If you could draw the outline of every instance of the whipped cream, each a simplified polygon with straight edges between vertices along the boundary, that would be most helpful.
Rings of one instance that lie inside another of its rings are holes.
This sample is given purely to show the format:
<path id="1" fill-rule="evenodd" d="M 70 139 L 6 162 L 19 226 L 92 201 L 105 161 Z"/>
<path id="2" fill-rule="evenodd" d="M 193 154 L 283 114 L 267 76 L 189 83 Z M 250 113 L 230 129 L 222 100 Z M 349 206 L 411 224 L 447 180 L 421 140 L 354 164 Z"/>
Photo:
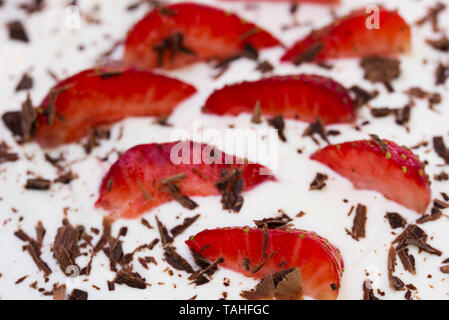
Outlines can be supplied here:
<path id="1" fill-rule="evenodd" d="M 198 63 L 166 74 L 188 82 L 198 88 L 198 93 L 180 105 L 169 118 L 170 127 L 156 125 L 153 118 L 130 118 L 111 126 L 111 137 L 86 156 L 81 144 L 73 144 L 46 151 L 34 143 L 18 146 L 5 126 L 0 123 L 0 141 L 5 141 L 21 157 L 19 161 L 0 164 L 0 299 L 34 299 L 51 298 L 30 287 L 33 281 L 50 292 L 54 282 L 87 291 L 90 299 L 187 299 L 195 296 L 199 299 L 220 299 L 226 291 L 228 299 L 240 299 L 240 292 L 254 287 L 257 281 L 220 267 L 210 283 L 200 286 L 190 285 L 187 273 L 175 270 L 164 261 L 160 243 L 153 250 L 141 252 L 135 255 L 134 268 L 152 285 L 143 290 L 116 284 L 114 291 L 109 291 L 106 283 L 116 275 L 110 271 L 108 258 L 100 252 L 93 260 L 91 275 L 68 278 L 63 274 L 52 255 L 51 246 L 66 211 L 72 225 L 82 224 L 97 242 L 99 236 L 90 232 L 91 227 L 100 229 L 105 212 L 94 207 L 102 177 L 117 158 L 116 150 L 122 152 L 138 144 L 171 141 L 176 127 L 192 131 L 194 121 L 201 123 L 203 128 L 228 129 L 269 128 L 265 120 L 261 125 L 252 125 L 249 113 L 236 117 L 204 115 L 201 108 L 209 94 L 225 85 L 246 80 L 258 80 L 261 76 L 254 61 L 241 59 L 232 63 L 227 71 L 217 79 L 212 79 L 219 71 L 207 63 Z M 387 273 L 387 254 L 392 241 L 403 229 L 392 230 L 384 216 L 387 211 L 398 212 L 412 224 L 420 215 L 387 199 L 375 191 L 356 190 L 350 182 L 319 163 L 310 160 L 309 156 L 319 148 L 311 139 L 301 136 L 309 124 L 286 119 L 286 143 L 279 142 L 279 156 L 275 182 L 267 182 L 244 194 L 244 205 L 238 215 L 222 210 L 219 196 L 193 198 L 200 206 L 191 212 L 173 201 L 142 215 L 155 228 L 149 229 L 140 223 L 140 219 L 114 221 L 112 233 L 115 237 L 122 226 L 129 227 L 122 247 L 126 253 L 159 237 L 155 220 L 156 215 L 169 229 L 199 212 L 202 216 L 173 242 L 179 253 L 194 266 L 190 252 L 184 242 L 191 235 L 208 228 L 253 225 L 252 220 L 275 216 L 281 210 L 291 216 L 295 227 L 313 231 L 326 238 L 340 250 L 345 266 L 338 299 L 361 299 L 362 283 L 367 279 L 373 280 L 373 287 L 385 293 L 382 299 L 403 299 L 405 292 L 389 289 Z M 55 82 L 50 73 L 61 79 L 93 66 L 101 55 L 126 36 L 127 30 L 148 12 L 148 6 L 142 5 L 130 12 L 125 9 L 136 1 L 78 1 L 82 14 L 79 26 L 67 26 L 67 4 L 57 0 L 47 0 L 45 10 L 28 16 L 10 0 L 0 10 L 0 20 L 4 23 L 17 19 L 23 21 L 30 40 L 28 44 L 9 40 L 5 27 L 0 33 L 2 44 L 0 51 L 0 112 L 19 109 L 26 96 L 26 92 L 14 90 L 23 73 L 28 72 L 35 80 L 30 95 L 37 105 Z M 448 139 L 449 115 L 447 85 L 435 87 L 434 71 L 439 61 L 447 61 L 447 57 L 426 44 L 425 38 L 438 38 L 429 24 L 419 27 L 413 25 L 435 1 L 398 1 L 376 0 L 389 9 L 397 9 L 412 27 L 413 49 L 410 55 L 400 57 L 402 74 L 393 84 L 395 92 L 389 94 L 383 86 L 366 81 L 356 59 L 333 61 L 331 71 L 312 64 L 295 65 L 278 63 L 284 49 L 276 48 L 260 52 L 260 61 L 267 60 L 275 66 L 274 74 L 313 73 L 331 77 L 346 86 L 359 85 L 368 90 L 378 89 L 381 94 L 369 103 L 374 107 L 402 108 L 410 100 L 403 90 L 416 86 L 442 95 L 443 102 L 430 111 L 427 101 L 416 99 L 409 124 L 410 132 L 395 123 L 392 117 L 373 119 L 366 105 L 359 110 L 357 120 L 360 130 L 351 125 L 334 125 L 327 128 L 341 131 L 340 135 L 329 137 L 332 143 L 368 138 L 368 134 L 372 133 L 410 147 L 439 134 Z M 209 0 L 200 2 L 231 10 L 271 32 L 288 46 L 312 30 L 333 21 L 331 11 L 327 6 L 301 4 L 294 18 L 289 13 L 290 3 L 246 3 Z M 445 215 L 438 220 L 419 225 L 429 236 L 429 244 L 444 252 L 440 257 L 409 248 L 416 260 L 416 276 L 406 272 L 398 261 L 395 274 L 407 284 L 412 283 L 419 289 L 411 295 L 417 299 L 447 299 L 449 294 L 449 277 L 439 271 L 442 260 L 449 256 L 449 219 Z M 34 226 L 41 220 L 46 230 L 41 256 L 53 270 L 47 283 L 27 252 L 22 251 L 23 242 L 13 235 L 19 227 L 34 238 Z M 45 151 L 55 157 L 62 153 L 66 163 L 78 177 L 67 185 L 53 184 L 50 191 L 33 191 L 23 189 L 27 179 L 39 176 L 51 180 L 57 177 L 56 169 L 44 159 Z M 351 229 L 354 215 L 348 216 L 348 210 L 360 202 L 368 207 L 366 237 L 356 241 L 346 233 L 345 228 Z M 425 171 L 431 178 L 445 169 L 430 144 L 413 151 L 429 163 Z M 309 191 L 309 186 L 318 171 L 329 175 L 326 188 L 319 191 Z M 373 2 L 344 0 L 335 10 L 340 15 Z M 432 197 L 440 197 L 440 192 L 449 192 L 449 182 L 432 181 Z M 149 264 L 148 271 L 137 262 L 137 256 L 153 256 L 159 264 Z M 440 26 L 447 34 L 449 27 L 449 19 L 440 19 Z M 90 257 L 80 256 L 76 261 L 81 266 L 85 266 Z M 86 21 L 86 14 L 100 20 L 99 24 Z M 112 58 L 120 58 L 122 51 L 119 46 Z M 16 280 L 29 274 L 25 281 L 15 285 Z M 294 217 L 301 211 L 307 214 L 298 218 Z M 223 285 L 224 279 L 229 279 L 230 286 Z M 249 154 L 248 159 L 255 159 L 257 155 Z M 360 125 L 366 120 L 371 122 L 367 125 Z M 107 161 L 100 161 L 107 155 Z"/>

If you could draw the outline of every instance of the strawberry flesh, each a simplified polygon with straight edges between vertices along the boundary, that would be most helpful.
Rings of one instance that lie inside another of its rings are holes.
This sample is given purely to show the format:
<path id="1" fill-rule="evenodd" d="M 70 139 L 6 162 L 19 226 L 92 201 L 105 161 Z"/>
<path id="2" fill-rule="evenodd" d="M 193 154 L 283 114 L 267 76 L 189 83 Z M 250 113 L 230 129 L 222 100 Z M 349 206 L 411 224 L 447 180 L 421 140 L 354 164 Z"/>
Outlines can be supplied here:
<path id="1" fill-rule="evenodd" d="M 260 279 L 275 272 L 292 267 L 296 267 L 300 269 L 303 281 L 304 294 L 312 298 L 331 300 L 337 298 L 343 269 L 343 263 L 338 250 L 325 239 L 312 232 L 295 229 L 268 229 L 266 249 L 264 251 L 264 231 L 261 229 L 247 228 L 226 228 L 210 230 L 205 230 L 191 237 L 186 243 L 189 247 L 209 260 L 214 261 L 221 256 L 225 260 L 219 266 L 233 270 L 255 279 Z"/>
<path id="2" fill-rule="evenodd" d="M 308 55 L 307 61 L 313 61 L 317 62 L 332 59 L 358 57 L 362 57 L 374 55 L 385 56 L 394 56 L 400 54 L 408 53 L 411 48 L 411 33 L 410 28 L 401 16 L 396 12 L 380 8 L 379 13 L 379 28 L 368 28 L 371 22 L 370 14 L 366 14 L 364 9 L 360 9 L 353 11 L 348 15 L 335 21 L 329 25 L 321 29 L 312 31 L 308 36 L 294 44 L 284 55 L 280 61 L 289 61 L 298 63 Z"/>
<path id="3" fill-rule="evenodd" d="M 256 50 L 280 45 L 279 40 L 257 26 L 244 20 L 235 14 L 216 8 L 200 4 L 186 2 L 160 7 L 152 11 L 135 25 L 129 33 L 125 43 L 125 50 L 124 63 L 129 66 L 133 66 L 144 69 L 152 69 L 158 67 L 169 69 L 177 68 L 194 62 L 215 59 L 222 60 L 234 57 L 242 53 L 245 46 L 249 45 Z"/>
<path id="4" fill-rule="evenodd" d="M 276 76 L 252 82 L 244 82 L 227 86 L 212 93 L 207 100 L 203 112 L 221 115 L 237 115 L 241 113 L 252 113 L 256 104 L 260 104 L 262 114 L 274 116 L 280 114 L 285 118 L 297 119 L 308 122 L 315 122 L 319 117 L 324 124 L 353 122 L 355 115 L 354 103 L 346 89 L 340 84 L 332 79 L 316 75 L 301 74 L 303 75 Z"/>
<path id="5" fill-rule="evenodd" d="M 395 143 L 384 139 L 381 146 L 373 140 L 362 140 L 328 146 L 314 153 L 311 158 L 324 164 L 351 181 L 356 188 L 363 189 L 375 190 L 381 193 L 387 198 L 396 202 L 419 213 L 425 213 L 427 207 L 430 202 L 431 196 L 430 187 L 425 173 L 423 164 L 419 161 L 418 157 L 409 150 L 399 146 Z"/>
<path id="6" fill-rule="evenodd" d="M 36 140 L 42 147 L 55 147 L 61 144 L 77 141 L 84 136 L 96 126 L 115 122 L 131 116 L 162 116 L 169 115 L 178 104 L 195 93 L 196 89 L 190 85 L 175 79 L 149 72 L 132 69 L 110 69 L 98 68 L 83 71 L 57 84 L 44 99 L 40 106 L 41 112 L 37 119 Z"/>
<path id="7" fill-rule="evenodd" d="M 136 146 L 124 153 L 112 166 L 103 179 L 100 189 L 100 195 L 96 203 L 96 207 L 106 209 L 113 217 L 134 218 L 160 205 L 173 200 L 172 196 L 168 190 L 164 180 L 180 175 L 184 175 L 182 179 L 174 182 L 182 194 L 189 197 L 219 195 L 216 184 L 223 169 L 228 171 L 238 169 L 243 179 L 243 191 L 246 191 L 265 181 L 275 180 L 268 169 L 259 164 L 246 163 L 234 156 L 228 156 L 214 148 L 217 162 L 210 161 L 203 156 L 211 153 L 211 149 L 208 145 L 186 141 L 157 144 L 157 143 Z M 181 162 L 177 155 L 182 155 L 187 160 Z"/>

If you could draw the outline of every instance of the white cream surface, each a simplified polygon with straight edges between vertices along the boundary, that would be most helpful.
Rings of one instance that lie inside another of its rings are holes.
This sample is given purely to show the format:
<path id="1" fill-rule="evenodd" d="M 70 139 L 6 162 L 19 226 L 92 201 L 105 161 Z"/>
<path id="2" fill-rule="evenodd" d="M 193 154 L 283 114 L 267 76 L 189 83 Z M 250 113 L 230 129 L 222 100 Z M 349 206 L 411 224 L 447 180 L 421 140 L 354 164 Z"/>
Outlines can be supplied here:
<path id="1" fill-rule="evenodd" d="M 168 121 L 173 126 L 164 127 L 154 123 L 154 118 L 127 119 L 112 126 L 111 139 L 105 140 L 87 156 L 80 144 L 66 145 L 53 150 L 43 150 L 35 143 L 18 146 L 5 126 L 0 122 L 0 141 L 5 141 L 20 157 L 19 161 L 0 164 L 0 299 L 52 299 L 29 287 L 33 281 L 50 292 L 55 282 L 88 291 L 89 299 L 187 299 L 195 296 L 199 299 L 219 299 L 225 291 L 228 299 L 240 299 L 240 291 L 255 287 L 256 281 L 220 267 L 209 284 L 197 287 L 189 283 L 187 273 L 174 270 L 174 275 L 170 276 L 166 268 L 172 269 L 163 259 L 163 251 L 160 243 L 151 251 L 143 251 L 135 256 L 134 267 L 151 285 L 142 291 L 117 284 L 114 291 L 108 291 L 107 281 L 115 278 L 105 254 L 100 253 L 94 258 L 90 277 L 67 278 L 61 271 L 52 255 L 51 246 L 64 215 L 64 208 L 68 208 L 68 218 L 73 225 L 82 224 L 89 233 L 91 227 L 100 229 L 105 212 L 94 207 L 102 177 L 117 158 L 114 152 L 106 162 L 98 160 L 114 149 L 124 151 L 138 144 L 171 141 L 175 128 L 191 129 L 195 120 L 205 128 L 227 129 L 231 124 L 236 128 L 268 128 L 266 121 L 259 125 L 251 124 L 251 115 L 223 117 L 202 114 L 201 108 L 207 97 L 213 90 L 234 82 L 259 79 L 261 75 L 254 61 L 242 59 L 231 64 L 229 69 L 216 81 L 212 77 L 218 72 L 211 64 L 200 63 L 168 73 L 197 87 L 198 93 L 178 107 Z M 155 227 L 155 215 L 170 228 L 182 222 L 184 218 L 200 213 L 201 217 L 173 242 L 180 254 L 194 265 L 189 251 L 184 242 L 189 236 L 208 228 L 253 225 L 252 220 L 275 216 L 282 210 L 295 219 L 291 222 L 298 228 L 313 231 L 326 238 L 340 250 L 345 266 L 338 299 L 361 299 L 363 280 L 372 279 L 374 287 L 386 293 L 381 299 L 403 299 L 405 291 L 396 292 L 389 288 L 387 273 L 387 252 L 392 241 L 402 229 L 392 230 L 384 216 L 387 211 L 399 212 L 412 224 L 420 215 L 391 201 L 374 191 L 356 190 L 349 181 L 308 158 L 318 147 L 311 138 L 301 136 L 308 124 L 288 119 L 286 123 L 286 143 L 279 142 L 279 165 L 275 182 L 265 183 L 244 194 L 244 205 L 239 214 L 222 211 L 219 197 L 195 197 L 199 207 L 191 212 L 173 201 L 142 215 Z M 19 109 L 27 93 L 14 90 L 23 73 L 28 72 L 34 79 L 34 86 L 30 93 L 34 103 L 38 104 L 55 81 L 49 74 L 49 69 L 60 79 L 93 66 L 100 55 L 125 36 L 130 27 L 148 12 L 146 4 L 131 12 L 125 9 L 135 1 L 112 0 L 104 1 L 78 1 L 82 12 L 90 14 L 97 3 L 99 8 L 94 14 L 102 23 L 94 25 L 81 18 L 79 30 L 71 30 L 66 27 L 66 2 L 58 0 L 48 1 L 44 10 L 29 16 L 17 8 L 17 1 L 6 0 L 4 7 L 0 9 L 1 26 L 14 19 L 22 19 L 30 38 L 29 44 L 9 40 L 6 27 L 0 28 L 0 113 Z M 438 52 L 425 43 L 426 37 L 437 38 L 429 23 L 419 28 L 414 24 L 436 0 L 398 1 L 376 0 L 389 8 L 398 10 L 412 26 L 413 44 L 412 54 L 400 58 L 402 72 L 400 78 L 392 82 L 396 92 L 388 93 L 383 86 L 365 81 L 357 59 L 332 61 L 333 69 L 327 70 L 312 64 L 295 65 L 278 63 L 284 49 L 278 48 L 262 51 L 260 61 L 269 60 L 275 67 L 275 74 L 313 73 L 331 77 L 346 86 L 359 85 L 367 89 L 379 89 L 380 95 L 369 103 L 374 107 L 402 108 L 409 100 L 404 90 L 416 86 L 442 95 L 443 102 L 430 111 L 425 100 L 415 100 L 408 132 L 391 117 L 372 119 L 368 107 L 362 107 L 358 114 L 357 125 L 369 120 L 369 124 L 356 130 L 354 125 L 336 125 L 328 128 L 341 131 L 341 135 L 329 137 L 332 143 L 366 138 L 372 133 L 410 147 L 424 140 L 431 142 L 426 146 L 413 151 L 429 163 L 425 171 L 432 178 L 432 198 L 440 198 L 440 192 L 449 192 L 449 182 L 433 181 L 433 176 L 448 168 L 432 149 L 431 138 L 441 134 L 449 143 L 449 102 L 448 85 L 435 87 L 434 72 L 439 60 L 447 62 L 447 54 Z M 267 29 L 288 45 L 307 34 L 310 30 L 327 24 L 333 19 L 327 6 L 301 5 L 296 14 L 298 26 L 283 30 L 283 26 L 293 24 L 289 3 L 255 3 L 211 1 L 200 1 L 231 10 Z M 441 262 L 449 256 L 449 219 L 444 216 L 438 220 L 419 225 L 429 236 L 429 244 L 444 252 L 441 257 L 410 249 L 416 260 L 416 275 L 405 272 L 399 259 L 395 274 L 407 284 L 412 283 L 419 289 L 411 295 L 417 299 L 449 299 L 449 276 L 440 272 Z M 53 184 L 50 191 L 32 191 L 23 189 L 27 179 L 40 176 L 49 179 L 57 178 L 56 170 L 44 158 L 44 151 L 56 157 L 62 152 L 67 164 L 79 177 L 68 185 Z M 40 220 L 47 230 L 41 255 L 53 271 L 47 283 L 27 252 L 22 251 L 23 242 L 13 235 L 19 227 L 34 237 L 34 226 Z M 123 239 L 125 253 L 160 236 L 156 228 L 149 230 L 139 220 L 118 219 L 113 226 L 113 236 L 123 226 L 128 226 L 128 234 Z M 349 208 L 363 202 L 369 208 L 365 238 L 355 241 L 344 231 L 351 228 L 354 214 L 348 217 Z M 309 186 L 318 171 L 329 175 L 326 187 L 320 191 L 309 191 Z M 335 10 L 339 15 L 372 2 L 346 0 Z M 137 261 L 137 256 L 154 256 L 159 263 L 146 270 Z M 449 32 L 449 10 L 439 18 L 443 32 Z M 86 266 L 89 257 L 78 257 L 77 264 Z M 223 286 L 224 277 L 230 279 L 230 287 Z M 16 285 L 17 280 L 27 274 L 28 278 Z M 294 218 L 300 211 L 307 212 L 303 217 Z M 121 58 L 120 48 L 113 57 Z"/>

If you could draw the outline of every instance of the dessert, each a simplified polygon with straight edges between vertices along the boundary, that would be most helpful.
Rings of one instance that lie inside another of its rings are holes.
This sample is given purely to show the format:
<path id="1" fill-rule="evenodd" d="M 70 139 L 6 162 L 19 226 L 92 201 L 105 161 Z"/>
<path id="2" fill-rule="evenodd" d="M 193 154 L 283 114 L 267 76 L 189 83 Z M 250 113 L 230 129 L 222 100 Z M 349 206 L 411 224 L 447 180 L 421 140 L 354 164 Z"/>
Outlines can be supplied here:
<path id="1" fill-rule="evenodd" d="M 127 54 L 127 33 L 143 18 L 160 13 L 165 7 L 154 8 L 149 2 L 81 1 L 64 17 L 67 3 L 46 1 L 44 6 L 31 10 L 7 1 L 0 9 L 0 19 L 5 20 L 4 38 L 0 99 L 0 240 L 6 245 L 0 254 L 0 297 L 4 299 L 272 299 L 446 299 L 448 294 L 447 221 L 449 174 L 447 87 L 447 20 L 441 18 L 448 10 L 438 1 L 379 1 L 381 29 L 376 31 L 401 36 L 386 52 L 383 40 L 375 46 L 364 44 L 360 55 L 348 59 L 333 55 L 316 60 L 304 55 L 297 65 L 280 61 L 290 46 L 314 30 L 325 30 L 340 18 L 361 10 L 372 3 L 346 0 L 332 6 L 309 4 L 292 5 L 281 1 L 196 1 L 192 5 L 169 0 L 168 6 L 209 7 L 224 21 L 230 19 L 239 32 L 229 34 L 232 39 L 221 46 L 225 31 L 208 39 L 195 57 L 188 38 L 175 33 L 165 48 L 186 51 L 172 56 L 169 50 L 160 64 L 151 45 L 142 46 L 143 59 L 125 58 L 136 53 L 139 39 Z M 232 164 L 176 164 L 166 158 L 179 141 L 211 151 L 207 145 L 232 157 Z M 63 81 L 88 69 L 82 91 L 64 87 L 53 104 L 56 110 L 70 110 L 61 118 L 34 102 L 49 101 L 49 88 L 60 88 Z M 301 89 L 299 95 L 308 101 L 286 107 L 281 98 L 297 97 L 285 83 L 293 77 L 324 80 Z M 131 81 L 137 72 L 164 91 L 164 104 L 142 102 L 149 92 L 138 90 L 141 82 Z M 243 26 L 260 26 L 263 46 L 237 41 Z M 246 133 L 254 133 L 255 139 L 246 144 L 243 152 L 223 142 L 233 133 L 238 141 L 246 141 Z M 278 130 L 267 153 L 277 160 L 272 162 L 259 158 L 259 147 L 272 141 L 272 131 Z M 98 83 L 118 82 L 100 98 Z M 227 90 L 241 90 L 236 94 L 224 94 L 213 103 L 207 99 Z M 381 27 L 387 9 L 396 22 Z M 397 21 L 404 21 L 410 32 L 399 33 Z M 364 38 L 377 41 L 367 30 L 358 30 Z M 278 90 L 261 83 L 282 82 Z M 249 99 L 241 106 L 234 108 L 238 97 Z M 202 182 L 202 172 L 210 172 L 211 180 Z M 85 94 L 89 99 L 79 109 L 73 103 L 84 100 Z M 128 69 L 142 61 L 145 70 Z M 244 257 L 255 272 L 248 274 Z M 151 157 L 140 157 L 140 152 L 149 152 Z M 239 21 L 236 14 L 251 23 Z"/>

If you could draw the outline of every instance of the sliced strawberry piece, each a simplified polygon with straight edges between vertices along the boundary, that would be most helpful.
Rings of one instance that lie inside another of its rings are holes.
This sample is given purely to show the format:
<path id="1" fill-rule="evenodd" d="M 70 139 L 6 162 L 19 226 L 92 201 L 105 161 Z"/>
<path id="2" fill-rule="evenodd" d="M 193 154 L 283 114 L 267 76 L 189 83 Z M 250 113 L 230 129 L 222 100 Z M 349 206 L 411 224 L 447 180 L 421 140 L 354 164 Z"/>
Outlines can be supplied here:
<path id="1" fill-rule="evenodd" d="M 158 206 L 174 199 L 169 190 L 167 181 L 173 180 L 182 195 L 189 197 L 196 196 L 207 196 L 221 194 L 216 185 L 223 169 L 230 171 L 236 169 L 240 171 L 243 182 L 243 191 L 249 190 L 265 181 L 274 180 L 268 169 L 258 164 L 245 163 L 234 156 L 228 156 L 214 148 L 214 154 L 218 162 L 212 162 L 208 156 L 211 152 L 211 147 L 203 144 L 186 141 L 158 144 L 154 143 L 133 147 L 121 156 L 112 166 L 103 179 L 100 189 L 100 195 L 95 206 L 110 211 L 111 215 L 118 217 L 133 218 Z M 185 157 L 185 161 L 180 161 L 178 155 Z"/>
<path id="2" fill-rule="evenodd" d="M 315 122 L 318 117 L 326 124 L 352 122 L 355 117 L 354 103 L 348 92 L 343 86 L 329 78 L 316 75 L 303 75 L 276 76 L 252 82 L 244 82 L 227 86 L 214 92 L 207 100 L 203 112 L 221 115 L 227 114 L 236 115 L 246 112 L 253 112 L 256 104 L 260 104 L 262 114 L 273 115 L 281 114 L 286 118 L 298 119 L 308 122 Z"/>
<path id="3" fill-rule="evenodd" d="M 424 213 L 430 201 L 431 195 L 430 187 L 425 173 L 423 164 L 419 161 L 418 157 L 408 149 L 399 146 L 392 141 L 384 140 L 382 141 L 376 137 L 372 140 L 365 140 L 348 142 L 341 144 L 328 146 L 314 153 L 311 158 L 321 162 L 348 179 L 353 183 L 356 188 L 363 189 L 375 190 L 381 193 L 387 198 L 405 206 L 419 213 Z"/>
<path id="4" fill-rule="evenodd" d="M 44 147 L 53 147 L 78 140 L 84 136 L 97 125 L 113 123 L 126 117 L 137 116 L 158 116 L 169 115 L 179 103 L 196 92 L 195 88 L 178 80 L 149 72 L 130 69 L 125 70 L 97 68 L 84 71 L 73 76 L 59 83 L 52 88 L 41 104 L 39 116 L 37 120 L 36 139 L 39 144 Z"/>
<path id="5" fill-rule="evenodd" d="M 221 256 L 225 260 L 220 266 L 239 272 L 251 278 L 259 279 L 280 270 L 295 267 L 300 269 L 303 280 L 304 295 L 319 299 L 337 299 L 343 267 L 343 263 L 338 250 L 325 239 L 312 232 L 294 229 L 269 229 L 265 238 L 263 229 L 245 228 L 226 228 L 210 230 L 205 230 L 190 238 L 186 243 L 189 247 L 209 260 L 214 261 Z M 264 243 L 267 239 L 266 249 L 264 251 Z"/>
<path id="6" fill-rule="evenodd" d="M 126 65 L 147 69 L 162 67 L 168 69 L 180 67 L 193 62 L 208 60 L 213 58 L 221 60 L 233 57 L 242 53 L 245 46 L 249 45 L 255 49 L 261 49 L 280 45 L 279 41 L 267 32 L 255 25 L 246 21 L 234 14 L 217 8 L 199 4 L 187 2 L 160 7 L 152 11 L 135 25 L 129 33 L 125 43 L 125 52 L 124 61 Z"/>
<path id="7" fill-rule="evenodd" d="M 379 15 L 379 29 L 370 29 L 365 25 L 372 20 L 369 19 L 370 14 L 366 14 L 364 9 L 355 10 L 348 15 L 335 21 L 329 25 L 321 29 L 312 31 L 307 37 L 295 43 L 284 55 L 280 61 L 290 61 L 295 63 L 299 63 L 303 61 L 321 61 L 329 59 L 357 57 L 361 57 L 373 55 L 392 56 L 409 52 L 411 48 L 411 33 L 410 28 L 401 16 L 396 12 L 380 8 Z"/>

